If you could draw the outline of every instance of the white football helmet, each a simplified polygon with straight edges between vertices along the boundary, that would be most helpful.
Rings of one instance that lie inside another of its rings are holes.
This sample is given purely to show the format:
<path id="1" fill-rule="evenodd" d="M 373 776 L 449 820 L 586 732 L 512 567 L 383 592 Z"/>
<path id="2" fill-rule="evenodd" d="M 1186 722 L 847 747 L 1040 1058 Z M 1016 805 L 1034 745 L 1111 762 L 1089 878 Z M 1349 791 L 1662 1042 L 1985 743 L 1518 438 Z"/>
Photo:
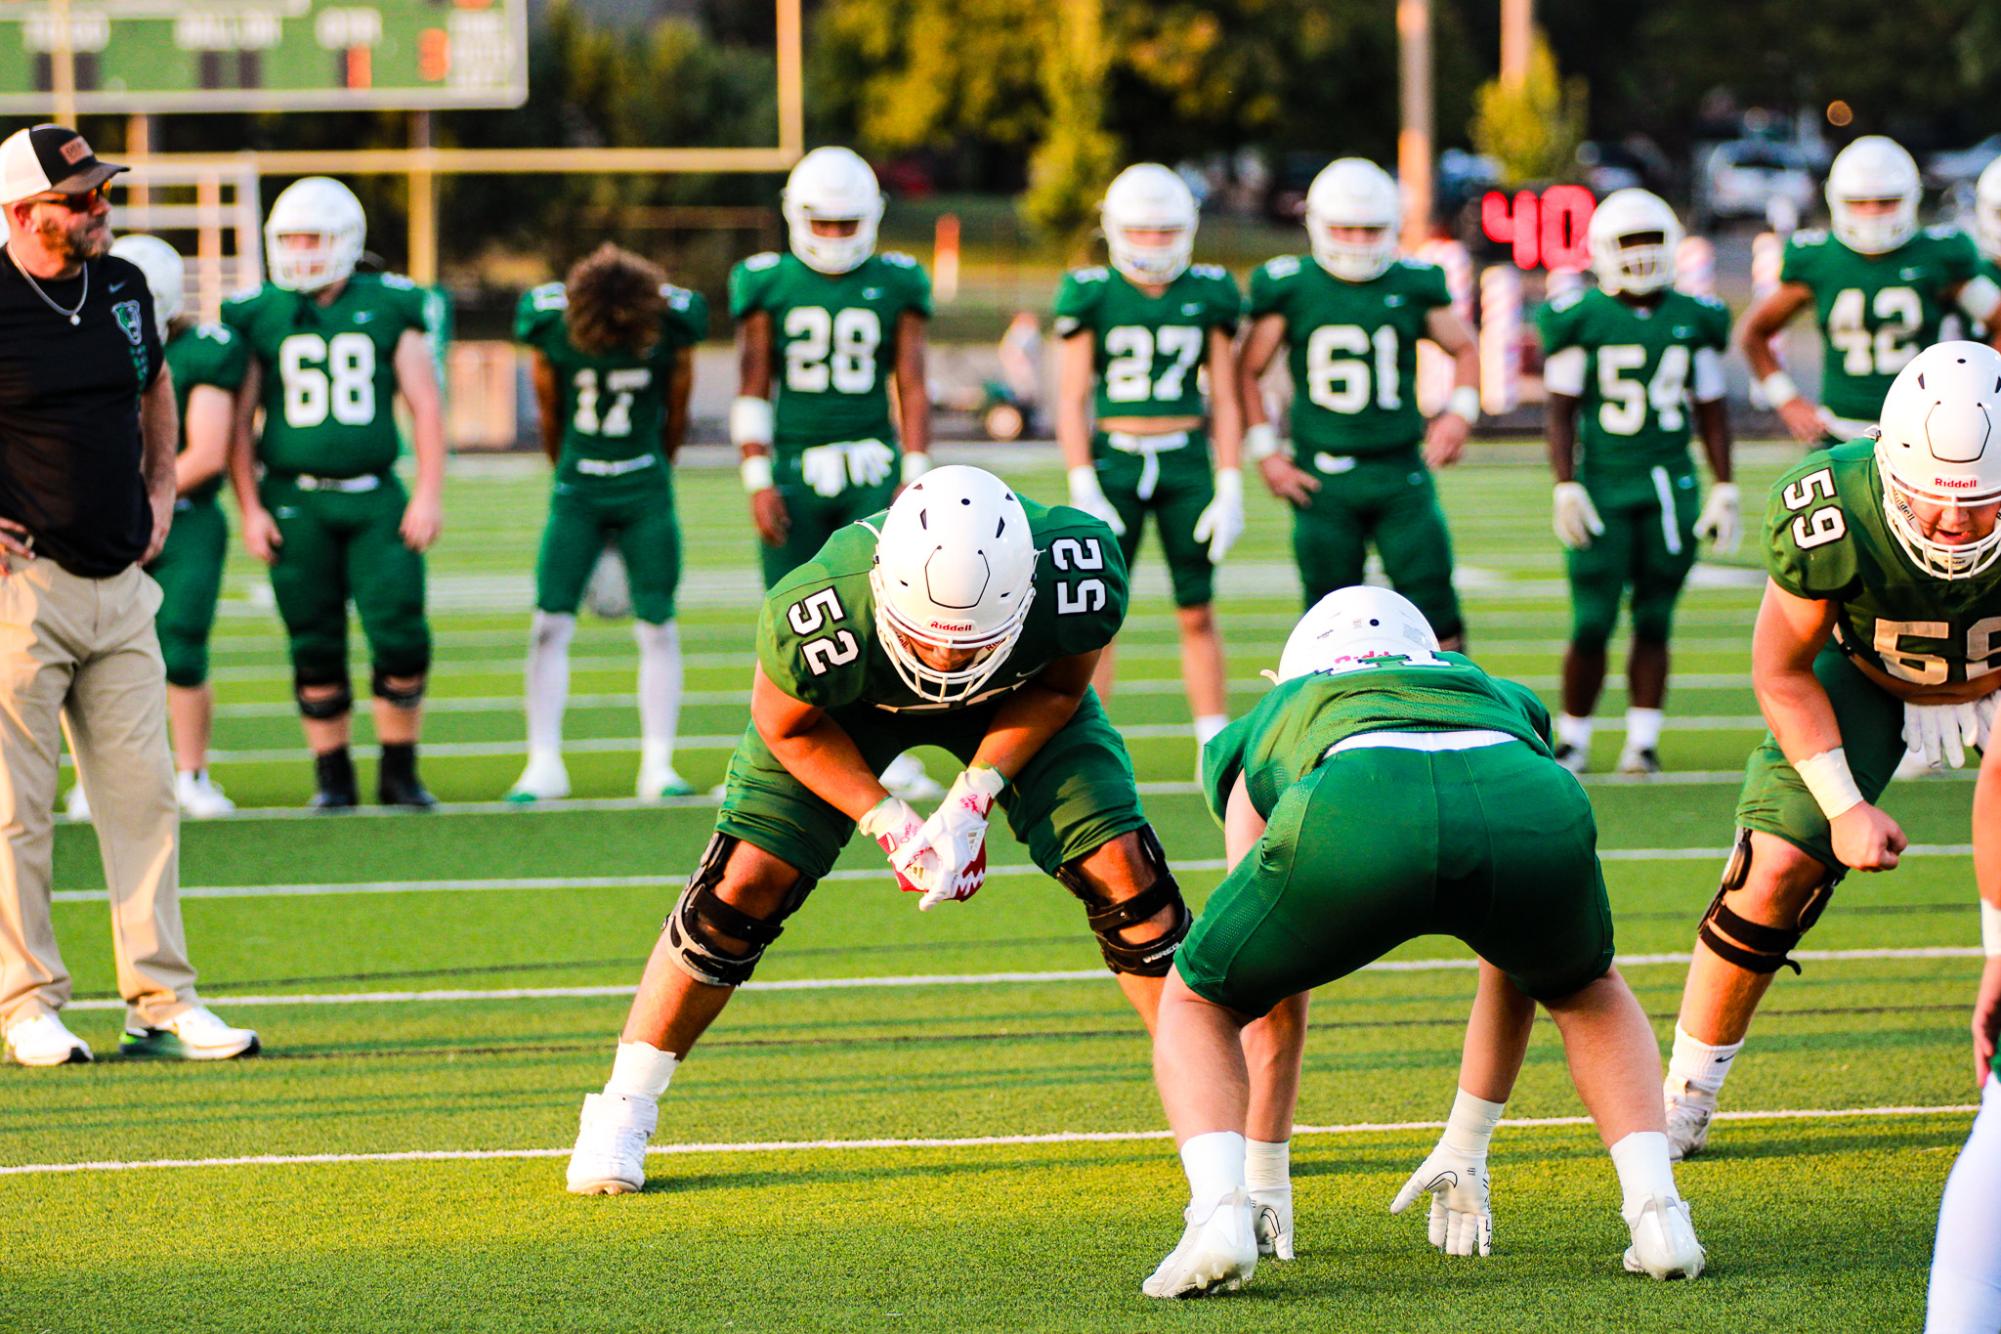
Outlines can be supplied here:
<path id="1" fill-rule="evenodd" d="M 2001 262 L 2001 157 L 1996 159 L 1985 168 L 1978 179 L 1975 196 L 1973 233 L 1983 254 L 1991 261 Z"/>
<path id="2" fill-rule="evenodd" d="M 1366 282 L 1383 274 L 1396 259 L 1403 204 L 1397 182 L 1375 162 L 1360 158 L 1340 158 L 1318 172 L 1307 192 L 1305 217 L 1313 257 L 1330 274 L 1348 282 Z M 1360 243 L 1333 240 L 1327 232 L 1330 227 L 1380 229 L 1375 240 Z"/>
<path id="3" fill-rule="evenodd" d="M 274 199 L 264 227 L 270 281 L 279 288 L 302 292 L 317 291 L 349 278 L 362 254 L 366 231 L 366 218 L 359 200 L 345 184 L 328 177 L 305 177 L 285 189 Z M 322 239 L 316 248 L 294 250 L 281 244 L 279 237 L 289 235 L 317 235 Z"/>
<path id="4" fill-rule="evenodd" d="M 884 211 L 884 199 L 873 170 L 859 155 L 846 147 L 826 146 L 807 153 L 792 169 L 781 197 L 781 210 L 788 224 L 790 249 L 801 261 L 819 273 L 841 275 L 859 266 L 874 252 L 878 226 Z M 811 224 L 815 220 L 856 222 L 854 234 L 841 237 L 816 235 Z"/>
<path id="5" fill-rule="evenodd" d="M 1278 675 L 1280 682 L 1317 672 L 1335 672 L 1359 667 L 1368 656 L 1432 654 L 1440 648 L 1437 638 L 1422 613 L 1411 601 L 1392 590 L 1369 585 L 1355 585 L 1330 592 L 1305 613 L 1290 634 L 1282 652 Z"/>
<path id="6" fill-rule="evenodd" d="M 1830 167 L 1825 189 L 1834 235 L 1852 250 L 1865 254 L 1881 254 L 1897 249 L 1916 233 L 1921 184 L 1917 165 L 1907 150 L 1886 136 L 1870 135 L 1859 138 L 1837 153 Z M 1860 216 L 1851 207 L 1856 200 L 1897 200 L 1897 207 L 1889 213 Z"/>
<path id="7" fill-rule="evenodd" d="M 120 237 L 110 246 L 110 253 L 131 262 L 142 271 L 153 298 L 159 334 L 164 343 L 169 324 L 182 311 L 184 304 L 185 265 L 181 256 L 170 244 L 153 235 L 135 234 Z"/>
<path id="8" fill-rule="evenodd" d="M 1892 531 L 1913 560 L 1936 578 L 1965 579 L 1987 570 L 2001 555 L 2001 526 L 1971 543 L 1948 544 L 1924 537 L 1912 507 L 1913 501 L 1969 507 L 2001 502 L 2001 353 L 1982 343 L 1955 341 L 1936 344 L 1917 354 L 1898 375 L 1885 398 L 1875 455 L 1882 481 L 1885 512 Z"/>
<path id="9" fill-rule="evenodd" d="M 1023 506 L 1010 487 L 989 472 L 963 464 L 934 468 L 907 487 L 891 506 L 879 534 L 871 578 L 878 638 L 900 677 L 920 697 L 939 704 L 968 699 L 995 674 L 1020 636 L 1034 598 L 1037 554 Z M 934 668 L 918 655 L 918 647 L 972 653 L 971 661 L 951 669 Z"/>
<path id="10" fill-rule="evenodd" d="M 1190 263 L 1199 216 L 1198 207 L 1186 183 L 1170 169 L 1157 163 L 1137 163 L 1125 169 L 1110 184 L 1101 207 L 1101 222 L 1112 267 L 1135 284 L 1164 285 L 1179 277 Z M 1129 236 L 1136 230 L 1165 231 L 1175 233 L 1171 242 L 1141 245 Z"/>
<path id="11" fill-rule="evenodd" d="M 1611 192 L 1593 211 L 1586 234 L 1592 268 L 1601 288 L 1608 293 L 1642 295 L 1657 292 L 1669 286 L 1675 275 L 1676 257 L 1684 232 L 1670 205 L 1654 194 L 1643 189 L 1627 188 Z"/>

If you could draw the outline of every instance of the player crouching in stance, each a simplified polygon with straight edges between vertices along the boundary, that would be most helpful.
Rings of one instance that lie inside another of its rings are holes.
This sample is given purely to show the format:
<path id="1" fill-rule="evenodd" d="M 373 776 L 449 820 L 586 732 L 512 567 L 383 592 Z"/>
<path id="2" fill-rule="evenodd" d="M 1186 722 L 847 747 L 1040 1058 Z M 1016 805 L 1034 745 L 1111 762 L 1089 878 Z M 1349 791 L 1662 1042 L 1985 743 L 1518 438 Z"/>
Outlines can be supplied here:
<path id="1" fill-rule="evenodd" d="M 1488 1254 L 1491 1234 L 1486 1150 L 1523 1059 L 1538 1001 L 1558 1023 L 1574 1080 L 1615 1160 L 1632 1240 L 1624 1267 L 1662 1279 L 1698 1276 L 1705 1260 L 1674 1182 L 1653 1089 L 1659 1051 L 1642 1010 L 1613 965 L 1613 933 L 1589 800 L 1549 751 L 1549 714 L 1531 692 L 1445 652 L 1413 603 L 1390 591 L 1360 585 L 1330 593 L 1304 616 L 1285 644 L 1276 689 L 1205 748 L 1204 786 L 1233 864 L 1184 942 L 1162 997 L 1155 1043 L 1155 1075 L 1192 1189 L 1183 1239 L 1142 1288 L 1153 1297 L 1190 1296 L 1250 1279 L 1261 1250 L 1290 1255 L 1290 1191 L 1247 1179 L 1246 1130 L 1289 1138 L 1310 989 L 1341 978 L 1420 934 L 1456 935 L 1480 955 L 1480 983 L 1467 1034 L 1456 1102 L 1440 1144 L 1395 1197 L 1393 1213 L 1431 1192 L 1430 1241 L 1452 1255 Z M 1287 1048 L 1253 1085 L 1243 1045 L 1246 1023 L 1271 1014 Z"/>
<path id="2" fill-rule="evenodd" d="M 612 542 L 627 576 L 640 656 L 638 688 L 643 752 L 635 791 L 642 801 L 693 793 L 671 763 L 684 679 L 675 606 L 682 552 L 670 471 L 685 432 L 694 346 L 706 334 L 709 310 L 702 295 L 668 284 L 659 267 L 608 242 L 572 268 L 564 281 L 525 292 L 516 316 L 516 338 L 531 347 L 543 445 L 556 469 L 549 514 L 537 561 L 537 594 L 526 679 L 529 762 L 506 799 L 515 803 L 567 797 L 570 786 L 560 747 L 569 680 L 569 649 L 586 585 Z"/>
<path id="3" fill-rule="evenodd" d="M 1966 742 L 1987 751 L 2001 682 L 2001 529 L 2001 353 L 1976 342 L 1947 342 L 1923 350 L 1899 373 L 1884 400 L 1879 439 L 1855 441 L 1809 458 L 1776 485 L 1767 520 L 1769 577 L 1753 640 L 1753 685 L 1771 731 L 1751 757 L 1737 809 L 1738 840 L 1721 886 L 1701 924 L 1685 988 L 1665 1089 L 1670 1138 L 1677 1158 L 1703 1149 L 1722 1083 L 1774 974 L 1818 917 L 1846 871 L 1894 868 L 1907 841 L 1895 820 L 1875 805 L 1908 745 L 1933 765 L 1963 766 Z M 1975 797 L 1975 867 L 1992 867 L 2001 855 L 2001 820 Z M 1991 753 L 1981 776 L 1990 787 Z"/>
<path id="4" fill-rule="evenodd" d="M 997 803 L 1036 864 L 1078 896 L 1120 987 L 1151 1028 L 1164 976 L 1191 918 L 1142 811 L 1128 754 L 1089 685 L 1100 652 L 1122 623 L 1128 594 L 1125 568 L 1109 529 L 1082 512 L 1027 503 L 991 473 L 954 465 L 917 478 L 886 512 L 839 529 L 814 557 L 775 584 L 760 614 L 750 724 L 732 759 L 715 835 L 665 925 L 637 991 L 605 1091 L 587 1096 L 567 1180 L 572 1193 L 621 1193 L 642 1187 L 645 1145 L 673 1071 L 833 863 L 856 826 L 883 848 L 904 887 L 925 891 L 920 908 L 970 897 L 985 879 L 987 818 Z M 941 745 L 967 764 L 928 821 L 877 781 L 890 759 L 917 743 Z"/>
<path id="5" fill-rule="evenodd" d="M 1607 647 L 1624 593 L 1630 588 L 1633 629 L 1625 745 L 1616 764 L 1621 774 L 1657 773 L 1674 608 L 1696 557 L 1696 538 L 1708 537 L 1722 553 L 1735 551 L 1740 538 L 1739 499 L 1734 485 L 1721 358 L 1729 339 L 1729 311 L 1714 299 L 1687 295 L 1670 287 L 1682 228 L 1668 204 L 1647 191 L 1626 188 L 1609 195 L 1592 215 L 1587 238 L 1598 288 L 1566 295 L 1544 307 L 1536 316 L 1545 354 L 1549 456 L 1555 476 L 1553 525 L 1565 551 L 1573 605 L 1573 629 L 1563 663 L 1562 711 L 1557 720 L 1556 758 L 1575 773 L 1586 771 L 1593 713 L 1604 685 Z M 1698 516 L 1698 480 L 1688 450 L 1690 401 L 1716 481 Z"/>

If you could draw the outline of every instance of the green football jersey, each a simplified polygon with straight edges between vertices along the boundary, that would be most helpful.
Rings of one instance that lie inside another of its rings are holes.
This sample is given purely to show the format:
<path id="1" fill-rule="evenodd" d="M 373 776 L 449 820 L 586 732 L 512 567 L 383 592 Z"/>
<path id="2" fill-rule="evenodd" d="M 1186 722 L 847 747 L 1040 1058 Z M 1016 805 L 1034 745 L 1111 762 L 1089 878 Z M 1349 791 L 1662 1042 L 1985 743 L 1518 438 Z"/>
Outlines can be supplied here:
<path id="1" fill-rule="evenodd" d="M 1921 685 L 1941 685 L 2001 669 L 2001 564 L 1969 579 L 1945 580 L 1927 573 L 1911 560 L 1890 529 L 1872 440 L 1858 440 L 1814 456 L 1781 478 L 1772 490 L 1767 509 L 1768 573 L 1777 586 L 1801 598 L 1838 603 L 1834 637 L 1841 650 L 1896 678 Z"/>
<path id="2" fill-rule="evenodd" d="M 1297 453 L 1315 449 L 1341 455 L 1382 453 L 1409 446 L 1422 438 L 1425 423 L 1416 399 L 1417 342 L 1426 335 L 1429 312 L 1452 303 L 1442 268 L 1405 258 L 1374 279 L 1358 283 L 1336 279 L 1309 256 L 1288 255 L 1272 259 L 1253 271 L 1249 309 L 1252 320 L 1275 313 L 1285 319 L 1289 369 L 1295 390 L 1290 411 L 1290 432 Z"/>
<path id="3" fill-rule="evenodd" d="M 1954 227 L 1925 228 L 1896 250 L 1878 256 L 1857 253 L 1823 230 L 1798 230 L 1786 241 L 1780 279 L 1810 288 L 1824 345 L 1821 403 L 1838 416 L 1873 423 L 1894 376 L 1922 349 L 1939 340 L 1941 321 L 1951 307 L 1948 294 L 1976 273 L 1979 259 L 1973 240 Z"/>
<path id="4" fill-rule="evenodd" d="M 1242 296 L 1233 278 L 1220 265 L 1190 265 L 1157 297 L 1148 295 L 1119 273 L 1102 265 L 1074 270 L 1061 279 L 1054 303 L 1054 330 L 1059 339 L 1087 331 L 1094 337 L 1094 367 L 1098 378 L 1094 406 L 1095 418 L 1204 416 L 1205 410 L 1201 380 L 1211 328 L 1234 333 L 1242 314 Z"/>
<path id="5" fill-rule="evenodd" d="M 211 385 L 233 395 L 245 377 L 248 361 L 247 345 L 225 325 L 210 324 L 190 327 L 170 337 L 165 350 L 165 361 L 171 372 L 181 433 L 176 453 L 184 452 L 187 446 L 186 428 L 188 400 L 195 386 Z M 191 491 L 183 498 L 196 501 L 208 501 L 215 497 L 223 484 L 223 473 Z"/>
<path id="6" fill-rule="evenodd" d="M 354 274 L 331 303 L 323 306 L 310 296 L 269 285 L 224 304 L 223 320 L 242 337 L 262 370 L 263 429 L 257 447 L 259 459 L 273 472 L 348 477 L 383 471 L 393 465 L 402 445 L 392 406 L 397 386 L 394 353 L 404 331 L 413 330 L 429 338 L 431 301 L 423 289 L 398 274 Z"/>
<path id="7" fill-rule="evenodd" d="M 1529 688 L 1489 675 L 1459 653 L 1434 654 L 1386 655 L 1345 671 L 1311 673 L 1279 684 L 1250 712 L 1208 742 L 1203 751 L 1203 785 L 1213 816 L 1221 822 L 1238 775 L 1242 774 L 1254 809 L 1267 818 L 1283 792 L 1318 766 L 1329 747 L 1349 737 L 1374 732 L 1500 731 L 1526 742 L 1547 757 L 1551 722 L 1546 708 Z"/>
<path id="8" fill-rule="evenodd" d="M 1689 451 L 1692 374 L 1696 351 L 1706 348 L 1720 353 L 1727 349 L 1730 327 L 1729 310 L 1716 300 L 1670 290 L 1653 306 L 1633 306 L 1595 287 L 1568 294 L 1540 308 L 1535 317 L 1546 360 L 1570 348 L 1582 349 L 1586 362 L 1578 437 L 1581 453 L 1577 476 L 1587 482 L 1625 481 L 1646 476 L 1656 466 L 1681 475 L 1694 469 Z"/>
<path id="9" fill-rule="evenodd" d="M 515 339 L 543 354 L 554 371 L 563 426 L 557 471 L 570 480 L 578 479 L 578 461 L 621 462 L 661 452 L 668 392 L 681 351 L 700 342 L 708 330 L 708 306 L 703 295 L 669 284 L 660 289 L 667 302 L 659 338 L 646 353 L 586 354 L 575 346 L 569 336 L 566 289 L 559 281 L 525 291 L 517 306 L 514 329 Z"/>
<path id="10" fill-rule="evenodd" d="M 766 676 L 793 698 L 831 711 L 838 722 L 866 726 L 871 710 L 936 712 L 966 708 L 1014 691 L 1058 659 L 1097 650 L 1110 642 L 1123 622 L 1128 598 L 1127 571 L 1116 540 L 1102 522 L 1067 506 L 1046 507 L 1022 499 L 1038 554 L 1034 574 L 1035 595 L 1022 633 L 995 674 L 972 700 L 946 705 L 923 700 L 907 686 L 880 645 L 870 578 L 883 513 L 839 529 L 814 558 L 785 577 L 767 594 L 758 623 L 758 659 Z"/>
<path id="11" fill-rule="evenodd" d="M 905 310 L 927 319 L 932 313 L 931 283 L 922 267 L 910 255 L 894 252 L 877 253 L 846 274 L 828 275 L 815 271 L 790 253 L 764 252 L 737 263 L 729 277 L 730 313 L 736 322 L 760 310 L 771 315 L 774 350 L 775 448 L 793 448 L 866 439 L 895 443 L 888 388 L 896 357 L 896 329 Z"/>

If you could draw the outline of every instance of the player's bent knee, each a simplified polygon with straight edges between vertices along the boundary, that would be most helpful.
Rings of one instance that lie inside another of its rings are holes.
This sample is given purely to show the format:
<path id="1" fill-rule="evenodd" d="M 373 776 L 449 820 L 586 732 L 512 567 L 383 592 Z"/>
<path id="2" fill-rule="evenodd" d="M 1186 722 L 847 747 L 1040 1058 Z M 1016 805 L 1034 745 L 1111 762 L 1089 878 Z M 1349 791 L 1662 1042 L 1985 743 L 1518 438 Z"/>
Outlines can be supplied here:
<path id="1" fill-rule="evenodd" d="M 1780 839 L 1760 839 L 1750 829 L 1741 829 L 1717 894 L 1699 925 L 1698 939 L 1713 953 L 1726 962 L 1757 974 L 1771 974 L 1783 967 L 1799 973 L 1802 968 L 1789 955 L 1824 910 L 1841 875 Z"/>
<path id="2" fill-rule="evenodd" d="M 427 674 L 422 671 L 405 674 L 392 673 L 376 666 L 371 674 L 371 692 L 373 696 L 398 709 L 413 710 L 419 706 L 424 696 L 427 682 Z"/>
<path id="3" fill-rule="evenodd" d="M 346 716 L 352 710 L 353 698 L 350 681 L 344 673 L 321 673 L 303 669 L 295 671 L 294 691 L 298 709 L 302 717 L 314 720 L 330 720 Z"/>
<path id="4" fill-rule="evenodd" d="M 1106 964 L 1111 972 L 1162 978 L 1171 970 L 1175 953 L 1194 922 L 1156 836 L 1148 826 L 1112 841 L 1115 845 L 1132 839 L 1131 847 L 1116 850 L 1136 855 L 1148 883 L 1128 896 L 1114 900 L 1103 876 L 1086 867 L 1103 849 L 1065 863 L 1056 878 L 1085 904 L 1089 926 L 1097 938 Z M 1166 928 L 1141 940 L 1128 940 L 1129 930 L 1152 923 L 1165 912 L 1169 918 Z"/>
<path id="5" fill-rule="evenodd" d="M 816 884 L 774 857 L 732 858 L 741 841 L 719 831 L 713 838 L 664 925 L 676 964 L 697 982 L 712 986 L 736 988 L 750 979 L 767 946 L 781 934 L 784 922 L 802 903 Z"/>
<path id="6" fill-rule="evenodd" d="M 207 681 L 209 663 L 206 642 L 168 631 L 159 637 L 167 684 L 180 688 L 197 688 Z"/>

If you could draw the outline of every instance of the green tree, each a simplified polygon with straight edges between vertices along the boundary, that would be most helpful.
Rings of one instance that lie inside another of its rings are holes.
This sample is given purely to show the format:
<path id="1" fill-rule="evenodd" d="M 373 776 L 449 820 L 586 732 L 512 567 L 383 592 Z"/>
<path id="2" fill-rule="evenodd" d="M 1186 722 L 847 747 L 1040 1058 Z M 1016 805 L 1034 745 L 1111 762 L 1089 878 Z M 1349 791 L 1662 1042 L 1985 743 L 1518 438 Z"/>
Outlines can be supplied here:
<path id="1" fill-rule="evenodd" d="M 1539 31 L 1533 39 L 1526 76 L 1518 88 L 1505 87 L 1498 79 L 1487 82 L 1476 92 L 1471 137 L 1477 149 L 1497 160 L 1504 184 L 1515 185 L 1561 177 L 1573 168 L 1577 148 L 1585 138 L 1587 89 L 1582 78 L 1563 79 L 1547 42 Z"/>
<path id="2" fill-rule="evenodd" d="M 1069 0 L 1058 9 L 1056 21 L 1046 27 L 1040 63 L 1042 85 L 1049 109 L 1047 126 L 1029 162 L 1029 188 L 1019 204 L 1024 217 L 1033 225 L 1055 236 L 1078 232 L 1086 225 L 1118 165 L 1119 140 L 1105 128 L 1105 80 L 1110 61 L 1104 37 L 1101 0 Z"/>

